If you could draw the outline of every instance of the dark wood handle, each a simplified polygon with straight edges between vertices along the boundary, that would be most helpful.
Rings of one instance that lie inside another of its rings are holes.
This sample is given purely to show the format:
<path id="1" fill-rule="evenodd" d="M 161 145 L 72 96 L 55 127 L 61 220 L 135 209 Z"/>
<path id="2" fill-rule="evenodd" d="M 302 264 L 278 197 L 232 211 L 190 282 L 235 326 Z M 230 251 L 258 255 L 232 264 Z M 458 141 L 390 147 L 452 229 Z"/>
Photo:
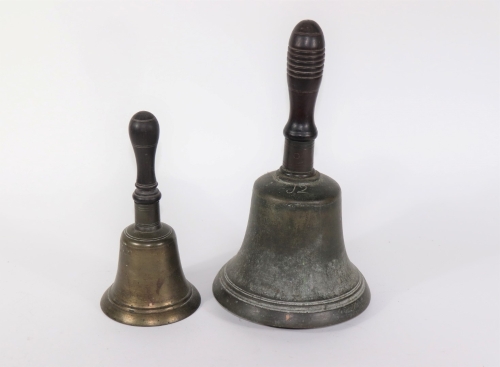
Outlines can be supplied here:
<path id="1" fill-rule="evenodd" d="M 322 79 L 325 56 L 325 43 L 323 33 L 318 24 L 311 20 L 304 20 L 297 24 L 292 32 L 289 42 L 287 66 L 287 74 L 290 102 L 290 110 L 289 119 L 283 131 L 286 140 L 283 168 L 289 171 L 306 174 L 313 171 L 313 152 L 314 140 L 318 134 L 314 119 L 314 110 L 317 96 Z"/>
<path id="2" fill-rule="evenodd" d="M 156 150 L 159 138 L 159 124 L 155 116 L 149 112 L 142 111 L 135 114 L 130 121 L 129 126 L 129 134 L 133 147 L 136 159 L 137 167 L 137 172 L 136 189 L 133 194 L 134 201 L 138 204 L 152 204 L 157 202 L 161 199 L 161 194 L 157 187 L 158 184 L 155 175 L 155 158 Z"/>

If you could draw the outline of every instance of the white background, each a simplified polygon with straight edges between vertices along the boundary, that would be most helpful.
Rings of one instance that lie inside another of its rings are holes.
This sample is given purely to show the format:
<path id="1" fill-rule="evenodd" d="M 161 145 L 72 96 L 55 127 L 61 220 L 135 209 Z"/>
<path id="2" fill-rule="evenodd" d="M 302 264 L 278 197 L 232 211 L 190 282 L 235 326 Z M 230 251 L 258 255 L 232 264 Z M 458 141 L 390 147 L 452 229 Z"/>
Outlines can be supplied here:
<path id="1" fill-rule="evenodd" d="M 500 366 L 499 283 L 499 6 L 492 2 L 198 2 L 157 2 L 114 2 L 0 3 L 0 366 Z M 288 116 L 288 96 L 285 71 L 288 37 L 298 21 L 312 18 L 321 25 L 326 39 L 326 65 L 316 109 L 317 129 L 315 168 L 337 180 L 343 189 L 343 224 L 348 255 L 364 274 L 372 291 L 372 303 L 361 316 L 339 325 L 315 330 L 280 330 L 249 323 L 223 310 L 210 293 L 216 271 L 238 251 L 246 228 L 252 184 L 257 177 L 280 166 L 284 139 L 281 133 Z M 194 315 L 179 323 L 155 328 L 130 327 L 111 321 L 99 309 L 100 296 L 115 279 L 120 232 L 133 221 L 135 163 L 127 128 L 130 117 L 141 109 L 156 114 L 161 127 L 157 164 L 162 220 L 176 229 L 185 275 L 202 293 L 202 305 Z"/>

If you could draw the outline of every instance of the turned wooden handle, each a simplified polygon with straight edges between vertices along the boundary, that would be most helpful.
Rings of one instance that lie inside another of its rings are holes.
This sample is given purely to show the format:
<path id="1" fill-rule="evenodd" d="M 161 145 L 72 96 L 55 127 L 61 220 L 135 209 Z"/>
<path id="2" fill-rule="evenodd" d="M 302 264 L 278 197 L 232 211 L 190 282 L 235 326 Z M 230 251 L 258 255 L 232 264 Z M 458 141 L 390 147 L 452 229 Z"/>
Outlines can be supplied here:
<path id="1" fill-rule="evenodd" d="M 135 114 L 130 121 L 129 126 L 129 134 L 133 147 L 136 159 L 137 167 L 137 172 L 136 189 L 132 197 L 137 204 L 152 204 L 160 200 L 161 194 L 157 187 L 158 184 L 155 175 L 155 158 L 156 150 L 159 138 L 159 123 L 155 116 L 149 112 L 142 111 Z"/>
<path id="2" fill-rule="evenodd" d="M 283 131 L 286 140 L 283 167 L 286 171 L 294 172 L 308 175 L 313 173 L 313 162 L 314 140 L 318 134 L 314 119 L 314 110 L 317 97 L 322 78 L 325 56 L 325 42 L 322 30 L 317 23 L 311 20 L 304 20 L 297 24 L 292 32 L 289 42 L 287 65 L 287 78 L 289 91 L 290 105 L 289 119 Z"/>

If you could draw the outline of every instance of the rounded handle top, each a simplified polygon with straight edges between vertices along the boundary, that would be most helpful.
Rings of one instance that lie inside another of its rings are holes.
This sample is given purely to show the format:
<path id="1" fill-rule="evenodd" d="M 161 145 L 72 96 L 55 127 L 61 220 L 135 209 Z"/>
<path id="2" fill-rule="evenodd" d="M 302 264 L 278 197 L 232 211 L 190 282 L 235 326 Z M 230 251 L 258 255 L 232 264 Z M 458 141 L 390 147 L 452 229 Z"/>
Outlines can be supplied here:
<path id="1" fill-rule="evenodd" d="M 313 79 L 320 78 L 322 75 L 325 57 L 325 42 L 322 30 L 318 24 L 312 20 L 305 20 L 298 23 L 293 30 L 289 42 L 288 55 L 287 72 L 289 76 L 299 79 Z M 308 85 L 300 85 L 303 87 Z"/>
<path id="2" fill-rule="evenodd" d="M 145 147 L 148 146 L 156 146 L 158 142 L 159 138 L 159 125 L 158 121 L 155 116 L 151 113 L 147 111 L 140 111 L 133 116 L 130 121 L 129 128 L 129 135 L 133 146 Z"/>

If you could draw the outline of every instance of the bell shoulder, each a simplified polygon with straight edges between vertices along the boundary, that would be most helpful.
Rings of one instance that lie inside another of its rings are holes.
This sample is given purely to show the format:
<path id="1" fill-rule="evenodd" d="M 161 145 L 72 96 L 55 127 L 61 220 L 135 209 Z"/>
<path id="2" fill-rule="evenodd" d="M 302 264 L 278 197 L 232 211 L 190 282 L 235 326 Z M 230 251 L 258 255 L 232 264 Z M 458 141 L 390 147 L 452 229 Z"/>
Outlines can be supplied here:
<path id="1" fill-rule="evenodd" d="M 311 177 L 303 178 L 290 177 L 285 174 L 279 169 L 279 170 L 266 173 L 257 179 L 254 184 L 253 191 L 253 195 L 263 198 L 280 201 L 315 204 L 323 205 L 341 199 L 341 189 L 338 183 L 330 177 L 317 171 Z"/>

